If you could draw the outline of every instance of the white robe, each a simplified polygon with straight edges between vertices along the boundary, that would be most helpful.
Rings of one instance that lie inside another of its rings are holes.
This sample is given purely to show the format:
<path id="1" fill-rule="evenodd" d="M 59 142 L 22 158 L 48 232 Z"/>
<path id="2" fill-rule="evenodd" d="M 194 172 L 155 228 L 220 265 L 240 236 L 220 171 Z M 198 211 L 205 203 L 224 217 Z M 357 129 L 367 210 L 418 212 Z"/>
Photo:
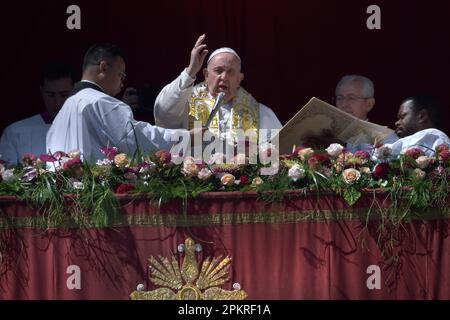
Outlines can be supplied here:
<path id="1" fill-rule="evenodd" d="M 32 153 L 38 156 L 42 154 L 46 153 L 46 134 L 51 125 L 44 122 L 43 117 L 39 114 L 11 124 L 4 130 L 0 142 L 0 154 L 2 155 L 1 159 L 11 164 L 16 164 L 21 161 L 23 154 L 28 153 Z"/>
<path id="2" fill-rule="evenodd" d="M 392 149 L 392 155 L 397 156 L 405 152 L 407 148 L 413 147 L 417 147 L 424 151 L 426 155 L 430 156 L 434 155 L 434 151 L 437 146 L 441 144 L 445 144 L 450 145 L 450 140 L 448 136 L 443 132 L 437 129 L 432 128 L 419 131 L 412 135 L 402 138 L 391 144 L 385 144 Z"/>
<path id="3" fill-rule="evenodd" d="M 173 81 L 164 87 L 156 99 L 154 109 L 155 121 L 156 125 L 167 128 L 188 128 L 188 116 L 189 102 L 192 92 L 195 79 L 191 78 L 185 70 Z M 272 110 L 266 106 L 260 103 L 259 106 L 259 129 L 281 129 L 282 125 Z M 221 106 L 219 114 L 219 128 L 229 128 L 231 119 L 230 114 L 231 105 L 225 104 Z"/>
<path id="4" fill-rule="evenodd" d="M 101 152 L 101 148 L 108 146 L 118 147 L 120 152 L 133 155 L 137 148 L 136 139 L 140 148 L 145 152 L 155 151 L 161 149 L 169 149 L 175 143 L 170 140 L 177 130 L 171 130 L 158 127 L 145 122 L 135 121 L 130 107 L 119 100 L 95 89 L 87 88 L 68 98 L 56 117 L 47 135 L 47 147 L 51 152 L 62 151 L 80 150 L 84 160 L 92 162 L 105 157 Z"/>
<path id="5" fill-rule="evenodd" d="M 352 153 L 354 153 L 361 150 L 366 151 L 370 153 L 373 149 L 375 147 L 371 144 L 355 144 L 347 143 L 346 148 L 346 150 Z M 399 138 L 395 133 L 393 133 L 387 137 L 384 141 L 384 144 L 392 144 L 400 139 Z"/>

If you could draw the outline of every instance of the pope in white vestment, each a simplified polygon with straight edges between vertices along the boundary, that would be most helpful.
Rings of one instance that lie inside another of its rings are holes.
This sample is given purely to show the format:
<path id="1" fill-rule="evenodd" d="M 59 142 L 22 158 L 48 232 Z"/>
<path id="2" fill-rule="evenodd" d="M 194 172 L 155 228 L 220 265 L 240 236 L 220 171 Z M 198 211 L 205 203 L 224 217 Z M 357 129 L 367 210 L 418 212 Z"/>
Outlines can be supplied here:
<path id="1" fill-rule="evenodd" d="M 266 106 L 256 101 L 240 84 L 244 77 L 241 71 L 241 59 L 233 49 L 224 47 L 213 51 L 207 61 L 207 66 L 203 71 L 205 81 L 194 86 L 195 78 L 202 66 L 208 52 L 204 43 L 205 35 L 201 35 L 197 41 L 191 53 L 191 61 L 189 66 L 173 81 L 164 87 L 156 99 L 154 109 L 155 123 L 160 126 L 168 128 L 178 128 L 193 129 L 195 121 L 201 121 L 205 125 L 215 104 L 218 93 L 224 92 L 224 103 L 220 104 L 219 110 L 208 127 L 221 133 L 232 132 L 237 129 L 249 130 L 270 129 L 280 129 L 282 125 L 272 110 Z"/>
<path id="2" fill-rule="evenodd" d="M 184 69 L 183 72 L 173 81 L 164 87 L 156 99 L 154 109 L 156 125 L 168 128 L 189 128 L 189 102 L 194 91 L 194 84 L 195 78 L 191 78 Z M 259 103 L 259 128 L 270 129 L 281 129 L 282 125 L 273 111 L 263 104 Z M 221 105 L 220 110 L 218 113 L 220 127 L 222 132 L 231 126 L 231 110 L 234 103 L 230 102 Z"/>
<path id="3" fill-rule="evenodd" d="M 153 126 L 148 123 L 135 120 L 130 107 L 119 100 L 103 92 L 99 86 L 89 81 L 83 80 L 81 84 L 90 83 L 91 87 L 82 89 L 72 96 L 68 98 L 55 119 L 47 135 L 47 147 L 51 152 L 80 150 L 84 160 L 91 162 L 105 158 L 100 149 L 107 146 L 116 146 L 122 152 L 133 155 L 138 147 L 143 151 L 147 152 L 170 148 L 174 143 L 171 139 L 176 131 Z"/>

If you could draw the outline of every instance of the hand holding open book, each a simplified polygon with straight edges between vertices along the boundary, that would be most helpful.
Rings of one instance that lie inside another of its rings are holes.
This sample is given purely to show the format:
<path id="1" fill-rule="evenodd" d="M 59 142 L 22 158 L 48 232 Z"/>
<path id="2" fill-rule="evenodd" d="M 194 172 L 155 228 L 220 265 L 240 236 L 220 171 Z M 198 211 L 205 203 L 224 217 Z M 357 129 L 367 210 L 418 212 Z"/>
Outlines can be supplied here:
<path id="1" fill-rule="evenodd" d="M 313 137 L 320 140 L 327 139 L 335 139 L 334 143 L 339 140 L 343 143 L 360 144 L 372 144 L 383 143 L 385 139 L 392 135 L 395 132 L 387 127 L 361 120 L 349 114 L 344 112 L 329 104 L 314 97 L 280 130 L 279 136 L 280 154 L 291 153 L 293 146 L 300 146 L 305 143 Z"/>

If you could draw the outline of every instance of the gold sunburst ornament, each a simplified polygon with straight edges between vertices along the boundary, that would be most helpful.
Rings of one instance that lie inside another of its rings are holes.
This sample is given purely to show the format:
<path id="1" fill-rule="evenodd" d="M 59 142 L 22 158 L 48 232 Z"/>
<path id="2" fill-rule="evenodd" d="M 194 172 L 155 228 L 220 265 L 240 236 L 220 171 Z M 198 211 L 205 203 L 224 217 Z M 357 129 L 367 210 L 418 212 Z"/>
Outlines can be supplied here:
<path id="1" fill-rule="evenodd" d="M 220 257 L 211 258 L 207 257 L 203 262 L 200 269 L 195 255 L 196 247 L 194 241 L 190 238 L 186 238 L 184 246 L 180 246 L 185 252 L 185 256 L 180 270 L 178 260 L 172 255 L 171 259 L 159 256 L 159 260 L 151 256 L 149 259 L 151 275 L 150 280 L 156 285 L 161 287 L 151 291 L 143 291 L 143 286 L 139 285 L 138 290 L 131 293 L 130 297 L 134 300 L 243 300 L 247 297 L 247 293 L 240 289 L 240 285 L 234 286 L 235 290 L 229 291 L 217 287 L 229 281 L 228 275 L 228 271 L 232 259 L 228 256 L 224 258 Z"/>

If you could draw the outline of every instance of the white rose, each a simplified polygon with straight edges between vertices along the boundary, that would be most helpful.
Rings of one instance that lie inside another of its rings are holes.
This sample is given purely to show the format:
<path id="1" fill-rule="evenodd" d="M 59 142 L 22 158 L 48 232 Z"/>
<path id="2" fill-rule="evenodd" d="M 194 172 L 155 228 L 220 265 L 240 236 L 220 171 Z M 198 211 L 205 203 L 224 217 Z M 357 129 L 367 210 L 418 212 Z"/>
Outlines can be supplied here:
<path id="1" fill-rule="evenodd" d="M 260 185 L 264 182 L 260 177 L 256 177 L 252 180 L 252 184 L 253 186 Z"/>
<path id="2" fill-rule="evenodd" d="M 202 169 L 198 172 L 198 173 L 197 177 L 201 180 L 205 180 L 209 178 L 212 174 L 211 170 L 207 169 L 209 168 L 204 168 Z"/>
<path id="3" fill-rule="evenodd" d="M 183 167 L 181 171 L 186 176 L 195 176 L 198 174 L 199 170 L 195 162 L 194 158 L 190 157 L 186 157 L 183 162 Z"/>
<path id="4" fill-rule="evenodd" d="M 329 145 L 329 147 L 325 149 L 327 152 L 331 157 L 336 157 L 341 154 L 344 148 L 343 146 L 337 143 L 332 143 L 334 144 Z"/>
<path id="5" fill-rule="evenodd" d="M 289 168 L 288 175 L 294 182 L 304 177 L 305 175 L 305 171 L 303 167 L 298 164 L 294 164 L 290 169 Z"/>
<path id="6" fill-rule="evenodd" d="M 8 169 L 1 172 L 2 179 L 6 182 L 11 182 L 15 180 L 17 180 L 16 179 L 13 173 L 13 169 Z"/>
<path id="7" fill-rule="evenodd" d="M 424 171 L 418 168 L 417 168 L 413 170 L 413 178 L 416 180 L 423 180 L 425 178 L 426 174 Z"/>
<path id="8" fill-rule="evenodd" d="M 361 176 L 361 173 L 357 170 L 353 168 L 349 168 L 349 169 L 344 170 L 342 175 L 344 180 L 347 184 L 351 184 L 359 180 Z"/>
<path id="9" fill-rule="evenodd" d="M 222 185 L 226 186 L 230 186 L 234 184 L 235 178 L 232 174 L 226 173 L 220 179 Z"/>
<path id="10" fill-rule="evenodd" d="M 74 149 L 76 150 L 69 151 L 68 154 L 69 157 L 72 158 L 80 157 L 81 155 L 81 154 L 80 150 Z"/>
<path id="11" fill-rule="evenodd" d="M 360 172 L 364 174 L 371 175 L 371 171 L 369 167 L 361 167 L 360 170 Z"/>
<path id="12" fill-rule="evenodd" d="M 423 169 L 427 168 L 430 163 L 432 159 L 426 156 L 421 156 L 417 158 L 416 161 L 419 167 L 419 168 Z"/>

